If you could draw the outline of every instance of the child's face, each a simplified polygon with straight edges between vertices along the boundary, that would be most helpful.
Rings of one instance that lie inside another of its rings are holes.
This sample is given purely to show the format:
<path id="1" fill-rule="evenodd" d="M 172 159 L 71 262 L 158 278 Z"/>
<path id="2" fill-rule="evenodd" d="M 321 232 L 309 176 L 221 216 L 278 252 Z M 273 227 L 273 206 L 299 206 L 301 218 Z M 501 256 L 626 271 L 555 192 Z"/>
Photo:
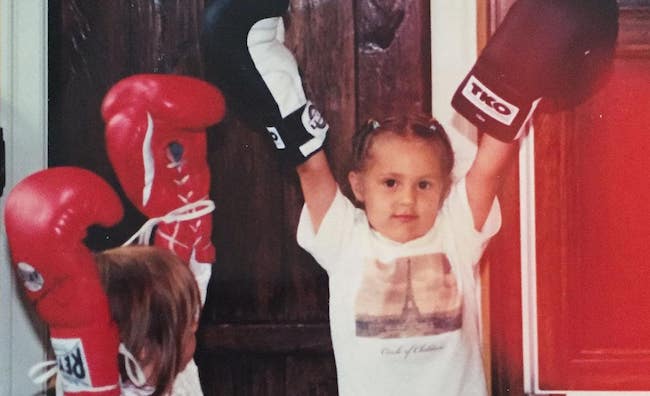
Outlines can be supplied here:
<path id="1" fill-rule="evenodd" d="M 433 226 L 439 209 L 448 189 L 447 175 L 443 175 L 437 149 L 432 143 L 420 138 L 406 138 L 390 133 L 384 133 L 374 138 L 365 170 L 361 172 L 350 172 L 349 179 L 356 199 L 364 204 L 366 213 L 371 226 L 387 238 L 403 243 L 422 236 Z"/>

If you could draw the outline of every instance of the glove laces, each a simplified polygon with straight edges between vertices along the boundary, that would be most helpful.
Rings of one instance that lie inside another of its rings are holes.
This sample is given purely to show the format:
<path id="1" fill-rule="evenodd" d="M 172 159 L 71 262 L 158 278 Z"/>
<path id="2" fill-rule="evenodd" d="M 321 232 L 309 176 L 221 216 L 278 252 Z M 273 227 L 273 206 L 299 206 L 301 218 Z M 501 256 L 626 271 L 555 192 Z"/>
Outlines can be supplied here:
<path id="1" fill-rule="evenodd" d="M 74 384 L 66 383 L 58 373 L 58 366 L 56 360 L 48 360 L 36 364 L 31 367 L 28 372 L 28 377 L 36 384 L 42 384 L 50 380 L 53 376 L 57 375 L 55 387 L 57 396 L 63 395 L 63 392 L 68 390 L 67 387 L 73 387 L 75 391 L 79 391 L 96 393 L 117 389 L 119 385 L 117 384 L 95 387 L 85 387 L 81 388 Z M 125 360 L 125 368 L 129 381 L 135 385 L 142 388 L 146 383 L 146 377 L 139 363 L 128 349 L 122 344 L 119 345 L 118 353 L 123 355 Z"/>
<path id="2" fill-rule="evenodd" d="M 141 245 L 149 243 L 151 236 L 156 225 L 162 223 L 166 224 L 191 220 L 199 218 L 210 213 L 215 209 L 215 205 L 213 201 L 208 199 L 203 199 L 185 205 L 171 211 L 164 216 L 152 218 L 146 221 L 136 233 L 123 244 L 123 246 L 129 245 L 137 240 L 137 243 Z"/>
<path id="3" fill-rule="evenodd" d="M 125 360 L 124 364 L 128 379 L 132 383 L 137 387 L 141 387 L 145 385 L 147 379 L 139 363 L 128 349 L 122 344 L 120 344 L 119 349 L 119 353 L 123 355 Z"/>

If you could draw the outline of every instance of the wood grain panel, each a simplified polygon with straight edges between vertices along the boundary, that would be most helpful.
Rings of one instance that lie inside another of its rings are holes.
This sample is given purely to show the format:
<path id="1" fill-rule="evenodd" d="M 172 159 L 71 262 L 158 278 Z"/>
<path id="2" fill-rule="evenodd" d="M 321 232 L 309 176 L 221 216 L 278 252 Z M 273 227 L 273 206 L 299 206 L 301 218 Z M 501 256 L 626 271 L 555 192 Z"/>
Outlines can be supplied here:
<path id="1" fill-rule="evenodd" d="M 650 3 L 646 0 L 638 2 L 624 1 L 620 1 L 620 18 L 619 16 L 620 26 L 617 51 L 619 57 L 643 57 L 645 58 L 650 57 L 650 29 L 648 29 L 648 20 L 650 20 Z"/>
<path id="2" fill-rule="evenodd" d="M 251 324 L 247 325 L 227 324 L 204 326 L 199 330 L 198 337 L 202 348 L 212 351 L 225 351 L 247 353 L 286 353 L 309 352 L 323 353 L 332 351 L 329 335 L 329 323 L 309 324 L 284 324 L 270 323 L 268 324 Z"/>
<path id="3" fill-rule="evenodd" d="M 205 312 L 214 323 L 242 322 L 248 323 L 278 321 L 327 322 L 327 280 L 324 272 L 309 255 L 297 246 L 295 232 L 302 203 L 302 197 L 295 171 L 281 167 L 265 131 L 251 131 L 232 114 L 216 130 L 210 157 L 214 166 L 216 198 L 218 205 L 215 220 L 226 227 L 217 227 L 216 242 L 219 257 L 218 272 L 214 274 L 210 289 L 210 300 Z M 352 9 L 330 2 L 295 1 L 285 20 L 287 46 L 294 52 L 303 75 L 303 82 L 307 96 L 318 105 L 331 126 L 327 147 L 334 169 L 340 169 L 346 158 L 346 132 L 354 128 L 354 66 Z M 219 198 L 219 191 L 227 192 Z"/>
<path id="4" fill-rule="evenodd" d="M 125 209 L 125 218 L 118 226 L 110 230 L 96 228 L 90 229 L 88 241 L 90 247 L 99 250 L 122 244 L 146 220 L 124 196 L 108 161 L 104 143 L 104 126 L 100 113 L 101 101 L 110 87 L 122 78 L 135 73 L 160 72 L 200 75 L 197 33 L 198 17 L 203 4 L 201 0 L 189 0 L 183 3 L 165 2 L 134 1 L 118 0 L 110 2 L 98 2 L 90 0 L 54 0 L 49 2 L 50 18 L 49 79 L 49 162 L 51 166 L 71 165 L 87 168 L 108 180 L 121 195 Z"/>
<path id="5" fill-rule="evenodd" d="M 200 351 L 195 357 L 201 380 L 204 396 L 238 395 L 245 396 L 268 396 L 285 395 L 287 391 L 284 380 L 285 373 L 284 356 L 278 355 L 227 353 L 223 354 Z"/>
<path id="6" fill-rule="evenodd" d="M 356 102 L 356 83 L 353 6 L 351 2 L 304 0 L 293 0 L 291 4 L 291 9 L 285 18 L 287 27 L 287 45 L 295 55 L 303 75 L 306 95 L 316 104 L 330 125 L 325 150 L 336 179 L 341 183 L 345 183 L 351 146 L 350 142 L 355 126 Z M 328 322 L 328 305 L 327 278 L 325 273 L 306 252 L 293 243 L 288 250 L 284 263 L 286 267 L 287 283 L 295 285 L 287 293 L 287 308 L 297 303 L 301 308 L 287 310 L 287 320 L 317 321 Z M 294 172 L 285 179 L 284 192 L 287 199 L 300 204 L 288 208 L 285 218 L 288 230 L 286 239 L 296 241 L 295 233 L 302 204 L 302 195 Z M 300 312 L 299 318 L 295 312 Z"/>
<path id="7" fill-rule="evenodd" d="M 379 0 L 356 2 L 356 19 L 357 33 L 358 101 L 357 120 L 359 124 L 370 118 L 381 118 L 394 114 L 431 111 L 430 45 L 429 8 L 428 1 Z"/>
<path id="8" fill-rule="evenodd" d="M 314 396 L 330 396 L 338 394 L 336 374 L 336 368 L 330 355 L 310 355 L 306 356 L 292 355 L 287 360 L 287 378 L 296 378 L 309 379 L 309 381 L 298 381 L 288 380 L 286 386 L 286 396 L 301 396 L 305 395 Z"/>

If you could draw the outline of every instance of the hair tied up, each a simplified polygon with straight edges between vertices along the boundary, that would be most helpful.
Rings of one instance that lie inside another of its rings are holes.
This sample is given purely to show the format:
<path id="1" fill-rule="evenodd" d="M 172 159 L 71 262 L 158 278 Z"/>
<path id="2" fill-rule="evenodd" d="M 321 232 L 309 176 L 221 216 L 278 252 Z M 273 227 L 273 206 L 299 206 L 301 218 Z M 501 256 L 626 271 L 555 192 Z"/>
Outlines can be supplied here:
<path id="1" fill-rule="evenodd" d="M 355 164 L 360 163 L 367 144 L 368 137 L 372 132 L 381 127 L 381 123 L 373 118 L 369 118 L 356 132 L 353 137 L 352 141 L 353 149 L 353 160 Z"/>

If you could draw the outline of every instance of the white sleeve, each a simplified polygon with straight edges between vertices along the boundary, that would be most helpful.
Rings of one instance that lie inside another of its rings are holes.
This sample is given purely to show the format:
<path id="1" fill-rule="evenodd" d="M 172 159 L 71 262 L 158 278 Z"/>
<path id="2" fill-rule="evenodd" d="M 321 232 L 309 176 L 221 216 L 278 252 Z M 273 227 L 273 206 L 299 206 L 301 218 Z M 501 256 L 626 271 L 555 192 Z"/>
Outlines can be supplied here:
<path id="1" fill-rule="evenodd" d="M 459 246 L 459 252 L 462 252 L 466 259 L 474 264 L 476 264 L 482 255 L 490 239 L 497 233 L 501 226 L 501 214 L 498 200 L 496 197 L 483 227 L 480 231 L 475 229 L 473 217 L 469 203 L 466 188 L 465 178 L 463 177 L 453 186 L 442 208 L 442 213 L 446 217 L 451 230 L 450 234 L 454 239 L 453 243 Z"/>
<path id="2" fill-rule="evenodd" d="M 328 209 L 317 232 L 315 232 L 307 207 L 303 206 L 298 225 L 297 236 L 297 241 L 300 246 L 313 256 L 318 263 L 328 272 L 334 270 L 337 264 L 341 262 L 340 256 L 343 251 L 346 244 L 352 241 L 353 232 L 356 216 L 362 212 L 353 206 L 350 200 L 343 195 L 340 190 L 337 190 L 334 200 Z"/>
<path id="3" fill-rule="evenodd" d="M 207 290 L 211 276 L 212 272 L 212 263 L 201 263 L 195 260 L 193 251 L 192 258 L 191 256 L 189 263 L 189 267 L 193 274 L 197 283 L 199 289 L 201 302 L 201 306 L 204 306 L 207 294 Z"/>
<path id="4" fill-rule="evenodd" d="M 172 390 L 169 396 L 203 396 L 203 394 L 198 373 L 198 369 L 193 359 L 192 359 L 183 370 L 177 376 L 174 382 Z"/>

